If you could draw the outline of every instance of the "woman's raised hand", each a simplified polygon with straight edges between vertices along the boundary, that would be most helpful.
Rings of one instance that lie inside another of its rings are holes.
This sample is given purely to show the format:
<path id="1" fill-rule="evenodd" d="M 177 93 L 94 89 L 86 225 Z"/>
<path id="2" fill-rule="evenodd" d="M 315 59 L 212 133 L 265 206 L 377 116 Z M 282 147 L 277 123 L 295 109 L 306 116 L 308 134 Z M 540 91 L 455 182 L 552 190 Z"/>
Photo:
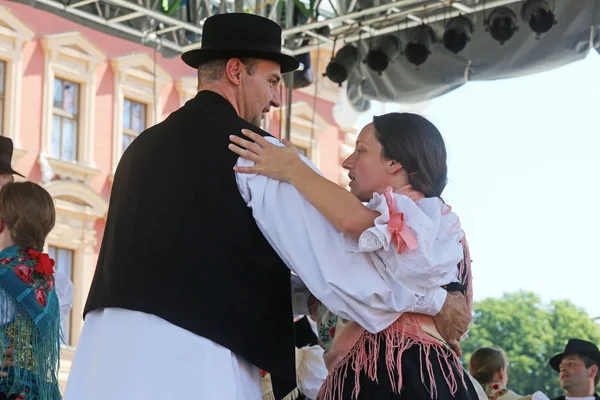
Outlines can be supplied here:
<path id="1" fill-rule="evenodd" d="M 280 147 L 273 144 L 260 135 L 247 129 L 243 129 L 242 134 L 251 140 L 246 140 L 240 137 L 233 135 L 229 137 L 233 144 L 229 144 L 228 148 L 242 158 L 250 160 L 254 162 L 255 166 L 245 167 L 235 166 L 234 170 L 239 173 L 258 174 L 280 181 L 290 181 L 292 175 L 294 171 L 302 162 L 296 148 L 289 141 L 284 140 L 285 147 Z"/>

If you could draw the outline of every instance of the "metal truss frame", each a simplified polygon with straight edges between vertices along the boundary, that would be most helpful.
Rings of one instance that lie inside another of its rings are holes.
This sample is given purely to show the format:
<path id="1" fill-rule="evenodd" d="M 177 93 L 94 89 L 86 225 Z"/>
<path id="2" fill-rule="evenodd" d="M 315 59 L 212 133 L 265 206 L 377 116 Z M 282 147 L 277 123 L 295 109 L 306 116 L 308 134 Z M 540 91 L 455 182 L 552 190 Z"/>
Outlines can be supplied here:
<path id="1" fill-rule="evenodd" d="M 446 20 L 458 15 L 469 15 L 497 7 L 517 3 L 523 0 L 398 0 L 381 4 L 384 0 L 359 0 L 372 2 L 369 7 L 355 11 L 360 4 L 358 0 L 318 0 L 315 9 L 318 16 L 314 22 L 293 26 L 292 13 L 285 13 L 285 9 L 294 9 L 294 0 L 187 0 L 187 4 L 169 15 L 161 11 L 161 0 L 13 0 L 44 9 L 110 34 L 146 44 L 161 51 L 165 56 L 175 56 L 183 52 L 200 47 L 203 21 L 212 14 L 235 11 L 252 12 L 272 19 L 284 26 L 283 35 L 283 51 L 291 55 L 298 55 L 320 48 L 331 48 L 336 40 L 348 43 L 405 30 L 423 23 L 432 23 Z"/>

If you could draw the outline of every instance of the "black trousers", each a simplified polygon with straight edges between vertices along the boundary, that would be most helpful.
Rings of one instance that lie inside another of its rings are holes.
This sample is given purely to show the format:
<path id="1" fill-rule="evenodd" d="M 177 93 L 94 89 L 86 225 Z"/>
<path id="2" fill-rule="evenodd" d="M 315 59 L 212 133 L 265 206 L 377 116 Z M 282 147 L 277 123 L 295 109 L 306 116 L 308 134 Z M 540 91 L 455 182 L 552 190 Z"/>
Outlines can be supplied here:
<path id="1" fill-rule="evenodd" d="M 429 392 L 429 379 L 427 371 L 423 371 L 424 383 L 421 378 L 421 365 L 420 356 L 424 357 L 419 346 L 413 346 L 403 352 L 402 359 L 402 389 L 400 393 L 393 393 L 393 384 L 389 378 L 386 366 L 386 356 L 385 341 L 382 342 L 378 359 L 377 373 L 378 382 L 372 381 L 364 372 L 360 374 L 360 390 L 357 398 L 353 398 L 352 394 L 355 384 L 355 375 L 350 367 L 344 382 L 342 400 L 431 400 L 432 396 Z M 469 378 L 463 368 L 457 371 L 456 366 L 452 365 L 453 371 L 458 381 L 458 385 L 456 393 L 452 395 L 445 379 L 436 354 L 432 350 L 429 357 L 433 370 L 433 374 L 437 390 L 437 397 L 432 397 L 438 400 L 477 400 L 478 396 Z M 460 378 L 461 374 L 464 378 L 465 385 Z"/>

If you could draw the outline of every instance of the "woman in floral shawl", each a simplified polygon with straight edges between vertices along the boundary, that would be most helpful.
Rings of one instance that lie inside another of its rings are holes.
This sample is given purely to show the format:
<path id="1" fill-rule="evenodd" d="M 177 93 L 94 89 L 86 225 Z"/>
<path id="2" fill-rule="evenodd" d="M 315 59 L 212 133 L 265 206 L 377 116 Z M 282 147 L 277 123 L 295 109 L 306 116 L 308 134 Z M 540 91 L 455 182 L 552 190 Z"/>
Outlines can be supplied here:
<path id="1" fill-rule="evenodd" d="M 0 354 L 4 354 L 5 360 L 0 369 L 0 400 L 28 399 L 43 400 L 57 400 L 61 398 L 57 377 L 60 346 L 60 313 L 54 278 L 54 261 L 42 251 L 46 237 L 55 224 L 55 211 L 53 199 L 41 186 L 30 182 L 7 183 L 0 191 Z"/>

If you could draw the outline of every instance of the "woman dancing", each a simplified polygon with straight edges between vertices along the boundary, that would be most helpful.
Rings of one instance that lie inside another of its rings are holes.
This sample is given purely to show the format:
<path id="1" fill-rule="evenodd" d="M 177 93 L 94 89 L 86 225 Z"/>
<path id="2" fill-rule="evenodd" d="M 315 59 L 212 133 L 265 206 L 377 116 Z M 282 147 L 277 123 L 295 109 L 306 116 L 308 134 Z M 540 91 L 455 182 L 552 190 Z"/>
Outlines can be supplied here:
<path id="1" fill-rule="evenodd" d="M 262 175 L 292 184 L 341 234 L 346 251 L 366 253 L 382 279 L 391 287 L 410 287 L 422 293 L 438 285 L 449 291 L 463 291 L 471 305 L 472 290 L 468 247 L 457 216 L 440 198 L 447 181 L 446 149 L 441 134 L 429 121 L 419 115 L 393 113 L 374 118 L 359 134 L 354 152 L 342 164 L 349 172 L 351 193 L 324 178 L 302 161 L 294 147 L 287 141 L 285 147 L 278 147 L 260 136 L 249 131 L 242 131 L 251 141 L 231 135 L 230 149 L 242 157 L 254 162 L 253 166 L 234 168 L 236 172 Z M 478 398 L 472 382 L 461 366 L 457 355 L 439 334 L 431 317 L 406 311 L 390 326 L 378 333 L 368 332 L 355 322 L 343 320 L 332 314 L 321 304 L 316 312 L 320 343 L 326 349 L 325 360 L 330 372 L 317 398 L 325 400 L 350 399 L 465 399 Z"/>

